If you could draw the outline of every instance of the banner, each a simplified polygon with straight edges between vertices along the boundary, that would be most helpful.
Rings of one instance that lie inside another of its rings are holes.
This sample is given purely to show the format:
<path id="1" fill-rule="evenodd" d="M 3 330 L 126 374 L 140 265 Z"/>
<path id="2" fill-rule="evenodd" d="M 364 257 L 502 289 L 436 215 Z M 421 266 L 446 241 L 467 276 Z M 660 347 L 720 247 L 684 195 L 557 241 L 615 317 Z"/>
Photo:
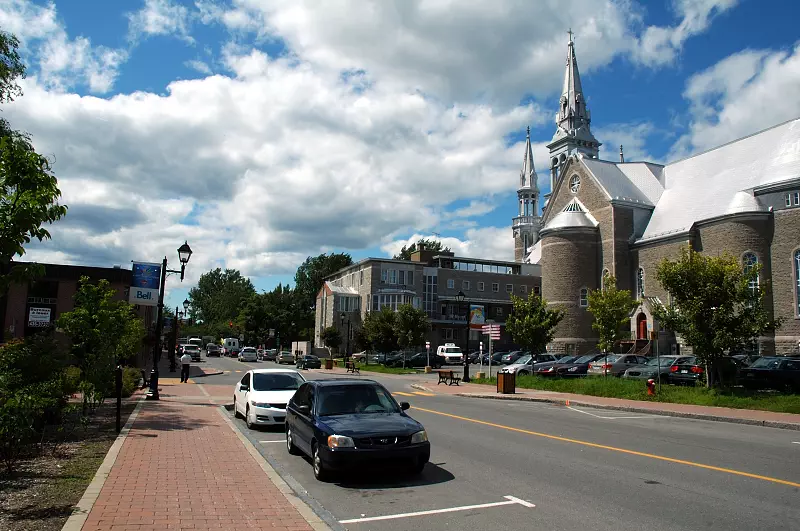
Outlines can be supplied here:
<path id="1" fill-rule="evenodd" d="M 470 328 L 477 329 L 481 329 L 485 322 L 484 305 L 470 305 L 470 315 L 469 324 Z"/>
<path id="2" fill-rule="evenodd" d="M 147 306 L 157 306 L 158 302 L 161 272 L 161 264 L 133 262 L 132 283 L 130 290 L 129 303 Z"/>

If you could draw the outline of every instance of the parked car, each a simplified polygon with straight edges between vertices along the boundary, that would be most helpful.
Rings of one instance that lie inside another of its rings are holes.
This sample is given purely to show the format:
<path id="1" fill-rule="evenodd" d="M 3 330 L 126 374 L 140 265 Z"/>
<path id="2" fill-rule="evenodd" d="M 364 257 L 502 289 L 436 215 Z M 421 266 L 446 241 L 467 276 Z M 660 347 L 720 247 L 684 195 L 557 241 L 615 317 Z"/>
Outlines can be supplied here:
<path id="1" fill-rule="evenodd" d="M 640 367 L 645 365 L 649 362 L 649 358 L 633 354 L 609 354 L 589 364 L 587 371 L 587 375 L 600 375 L 602 376 L 609 375 L 617 377 L 621 377 L 628 368 L 636 366 Z"/>
<path id="2" fill-rule="evenodd" d="M 258 361 L 257 350 L 253 347 L 243 347 L 239 352 L 237 357 L 238 361 L 247 362 L 253 362 Z"/>
<path id="3" fill-rule="evenodd" d="M 568 363 L 577 360 L 580 356 L 571 355 L 567 356 L 563 356 L 559 357 L 554 361 L 538 363 L 534 369 L 536 373 L 542 372 L 547 370 L 554 365 L 560 363 Z"/>
<path id="4" fill-rule="evenodd" d="M 491 365 L 496 366 L 502 365 L 501 359 L 507 352 L 502 351 L 500 352 L 496 352 L 491 355 Z M 482 361 L 483 365 L 489 365 L 490 357 L 488 354 L 484 354 Z"/>
<path id="5" fill-rule="evenodd" d="M 746 388 L 751 389 L 772 389 L 789 392 L 800 392 L 800 358 L 762 357 L 755 361 L 750 366 L 741 368 L 738 375 L 738 382 Z"/>
<path id="6" fill-rule="evenodd" d="M 513 364 L 520 358 L 529 353 L 526 353 L 520 350 L 512 351 L 506 353 L 502 356 L 500 360 L 502 364 L 509 365 Z"/>
<path id="7" fill-rule="evenodd" d="M 297 369 L 321 369 L 321 360 L 316 356 L 307 354 L 299 357 L 297 363 Z"/>
<path id="8" fill-rule="evenodd" d="M 262 360 L 267 361 L 276 361 L 278 353 L 276 349 L 265 349 L 262 354 Z"/>
<path id="9" fill-rule="evenodd" d="M 684 363 L 690 356 L 676 356 L 670 355 L 668 356 L 662 356 L 658 358 L 652 358 L 644 365 L 631 367 L 625 370 L 622 376 L 623 378 L 642 379 L 655 379 L 660 373 L 661 381 L 667 381 L 671 366 L 677 363 Z M 657 365 L 660 361 L 660 367 Z"/>
<path id="10" fill-rule="evenodd" d="M 383 386 L 373 380 L 332 379 L 308 381 L 302 385 L 289 402 L 286 411 L 286 445 L 290 454 L 306 453 L 311 459 L 315 477 L 322 482 L 337 470 L 364 465 L 366 470 L 374 462 L 408 463 L 414 473 L 421 473 L 430 457 L 430 445 L 424 426 L 404 413 L 411 406 L 406 402 L 399 404 Z"/>
<path id="11" fill-rule="evenodd" d="M 294 364 L 295 360 L 294 356 L 291 352 L 287 351 L 282 351 L 277 355 L 276 360 L 278 364 L 283 364 L 285 363 L 290 364 Z"/>
<path id="12" fill-rule="evenodd" d="M 703 367 L 697 364 L 696 357 L 683 358 L 680 363 L 673 364 L 670 368 L 670 372 L 668 376 L 668 382 L 672 384 L 687 385 L 695 385 L 702 377 L 705 371 Z"/>
<path id="13" fill-rule="evenodd" d="M 221 347 L 218 345 L 214 343 L 208 343 L 206 346 L 206 353 L 208 357 L 214 356 L 219 357 L 221 354 Z"/>
<path id="14" fill-rule="evenodd" d="M 547 363 L 556 361 L 556 356 L 551 354 L 527 355 L 517 359 L 515 363 L 507 366 L 501 369 L 502 372 L 515 373 L 518 375 L 528 375 L 533 374 L 537 367 L 544 363 Z"/>
<path id="15" fill-rule="evenodd" d="M 549 376 L 576 377 L 585 376 L 590 363 L 596 361 L 605 355 L 601 353 L 592 353 L 580 357 L 568 363 L 557 363 L 546 369 L 536 371 L 537 375 Z"/>
<path id="16" fill-rule="evenodd" d="M 234 414 L 236 418 L 243 416 L 249 429 L 257 425 L 274 425 L 284 423 L 286 415 L 286 405 L 300 386 L 305 382 L 305 378 L 296 371 L 288 369 L 256 369 L 247 372 L 234 387 Z"/>
<path id="17" fill-rule="evenodd" d="M 405 358 L 405 367 L 410 368 L 418 368 L 427 366 L 428 362 L 428 352 L 419 352 Z M 430 353 L 430 359 L 431 367 L 439 369 L 446 364 L 446 360 L 443 356 L 439 356 L 434 353 Z M 403 367 L 403 360 L 402 357 L 392 362 L 394 367 Z"/>

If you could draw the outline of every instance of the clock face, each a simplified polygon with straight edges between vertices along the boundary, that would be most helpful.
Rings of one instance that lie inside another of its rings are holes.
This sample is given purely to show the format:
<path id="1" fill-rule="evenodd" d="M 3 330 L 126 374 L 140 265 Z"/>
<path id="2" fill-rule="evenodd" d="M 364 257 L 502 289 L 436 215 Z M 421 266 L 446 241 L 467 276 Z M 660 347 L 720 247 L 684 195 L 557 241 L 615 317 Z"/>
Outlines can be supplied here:
<path id="1" fill-rule="evenodd" d="M 580 182 L 580 177 L 578 175 L 574 175 L 570 180 L 570 189 L 573 194 L 577 193 L 580 187 L 581 181 Z"/>

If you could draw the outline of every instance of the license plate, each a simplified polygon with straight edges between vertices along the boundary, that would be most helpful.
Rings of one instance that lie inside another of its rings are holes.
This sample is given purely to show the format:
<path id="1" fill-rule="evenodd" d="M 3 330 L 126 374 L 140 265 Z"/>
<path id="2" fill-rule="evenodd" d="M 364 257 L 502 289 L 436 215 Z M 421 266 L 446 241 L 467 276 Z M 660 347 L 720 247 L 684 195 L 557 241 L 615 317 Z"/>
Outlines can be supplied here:
<path id="1" fill-rule="evenodd" d="M 688 373 L 688 370 L 681 370 L 680 372 L 681 374 L 685 374 Z"/>

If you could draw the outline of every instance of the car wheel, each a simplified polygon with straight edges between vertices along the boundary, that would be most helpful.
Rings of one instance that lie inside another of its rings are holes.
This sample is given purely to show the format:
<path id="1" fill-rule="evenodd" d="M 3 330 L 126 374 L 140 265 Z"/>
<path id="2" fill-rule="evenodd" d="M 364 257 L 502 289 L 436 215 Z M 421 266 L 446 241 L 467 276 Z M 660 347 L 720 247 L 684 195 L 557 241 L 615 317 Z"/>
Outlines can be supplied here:
<path id="1" fill-rule="evenodd" d="M 234 413 L 234 418 L 238 419 L 239 417 L 240 419 L 240 415 L 238 411 L 236 402 L 236 398 L 234 397 L 233 407 Z"/>
<path id="2" fill-rule="evenodd" d="M 319 451 L 318 445 L 315 441 L 312 445 L 312 460 L 313 470 L 315 478 L 319 481 L 327 481 L 329 474 L 322 461 Z"/>
<path id="3" fill-rule="evenodd" d="M 413 465 L 413 469 L 412 467 L 413 474 L 418 475 L 423 473 L 425 466 L 428 462 L 426 460 L 419 458 Z"/>
<path id="4" fill-rule="evenodd" d="M 254 429 L 255 425 L 253 424 L 251 420 L 250 409 L 249 404 L 246 409 L 245 418 L 245 422 L 248 429 Z"/>
<path id="5" fill-rule="evenodd" d="M 299 455 L 300 452 L 293 442 L 293 438 L 291 428 L 289 428 L 287 423 L 286 434 L 286 442 L 287 450 L 290 455 Z"/>

